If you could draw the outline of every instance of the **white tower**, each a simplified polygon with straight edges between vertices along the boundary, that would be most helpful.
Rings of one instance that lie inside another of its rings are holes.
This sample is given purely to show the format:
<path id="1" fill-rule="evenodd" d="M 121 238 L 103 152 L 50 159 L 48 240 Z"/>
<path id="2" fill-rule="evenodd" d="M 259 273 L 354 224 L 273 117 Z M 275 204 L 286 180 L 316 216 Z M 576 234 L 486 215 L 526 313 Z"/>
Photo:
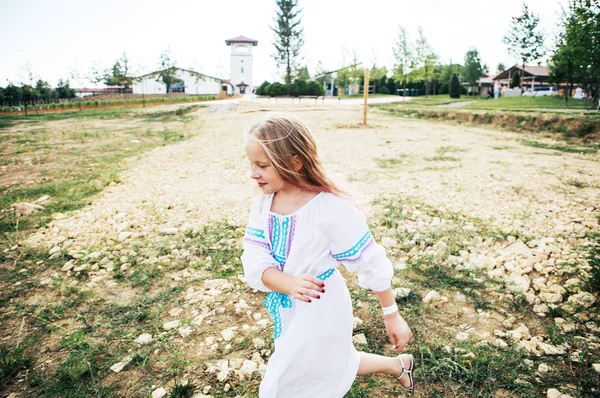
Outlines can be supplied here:
<path id="1" fill-rule="evenodd" d="M 257 46 L 258 41 L 242 36 L 240 36 L 232 39 L 226 40 L 226 44 L 231 47 L 231 83 L 234 87 L 234 93 L 241 94 L 252 93 L 254 88 L 252 78 L 253 68 L 252 47 Z"/>

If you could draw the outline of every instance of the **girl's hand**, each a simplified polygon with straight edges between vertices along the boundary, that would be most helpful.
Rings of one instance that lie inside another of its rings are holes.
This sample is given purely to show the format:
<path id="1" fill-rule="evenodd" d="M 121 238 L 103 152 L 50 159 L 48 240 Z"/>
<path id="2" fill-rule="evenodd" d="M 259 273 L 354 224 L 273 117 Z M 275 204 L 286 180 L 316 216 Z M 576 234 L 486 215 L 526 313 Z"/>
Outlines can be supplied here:
<path id="1" fill-rule="evenodd" d="M 294 277 L 288 286 L 287 293 L 293 297 L 299 300 L 310 303 L 312 298 L 320 299 L 320 293 L 325 293 L 324 287 L 325 287 L 324 282 L 310 275 L 299 275 L 298 277 Z"/>
<path id="2" fill-rule="evenodd" d="M 398 312 L 392 314 L 384 316 L 384 321 L 388 337 L 393 346 L 397 351 L 399 353 L 403 351 L 407 344 L 411 342 L 413 337 L 411 330 L 406 321 L 402 318 Z"/>

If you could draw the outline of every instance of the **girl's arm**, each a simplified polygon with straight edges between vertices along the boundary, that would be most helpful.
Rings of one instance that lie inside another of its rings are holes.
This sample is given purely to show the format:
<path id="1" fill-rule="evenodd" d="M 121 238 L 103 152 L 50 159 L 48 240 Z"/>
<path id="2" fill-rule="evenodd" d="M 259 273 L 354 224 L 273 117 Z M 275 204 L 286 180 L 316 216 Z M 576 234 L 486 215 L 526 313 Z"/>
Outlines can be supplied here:
<path id="1" fill-rule="evenodd" d="M 318 299 L 320 298 L 320 293 L 325 293 L 325 286 L 324 282 L 310 275 L 301 275 L 296 277 L 286 274 L 275 268 L 267 268 L 262 275 L 262 281 L 266 287 L 273 291 L 290 295 L 299 300 L 310 303 L 311 301 L 310 297 Z"/>
<path id="2" fill-rule="evenodd" d="M 394 313 L 384 316 L 384 322 L 388 336 L 393 346 L 398 352 L 402 352 L 407 344 L 411 342 L 413 337 L 411 330 L 407 323 L 400 315 L 398 311 L 395 311 Z M 391 288 L 381 292 L 375 292 L 382 307 L 388 307 L 395 304 L 395 299 Z"/>

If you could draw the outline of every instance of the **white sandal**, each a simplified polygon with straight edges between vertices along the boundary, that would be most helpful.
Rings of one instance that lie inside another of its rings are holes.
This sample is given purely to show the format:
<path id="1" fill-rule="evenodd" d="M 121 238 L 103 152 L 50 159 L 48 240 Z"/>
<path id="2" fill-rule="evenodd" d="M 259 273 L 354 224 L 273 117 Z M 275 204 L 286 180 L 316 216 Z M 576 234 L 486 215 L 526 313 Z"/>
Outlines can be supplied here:
<path id="1" fill-rule="evenodd" d="M 410 359 L 410 364 L 409 368 L 406 368 L 400 354 L 397 357 L 400 361 L 402 368 L 402 372 L 397 378 L 399 381 L 406 373 L 410 381 L 410 386 L 406 387 L 400 383 L 400 384 L 410 397 L 414 394 L 414 386 L 413 373 L 415 362 L 414 358 L 412 354 L 408 354 L 408 358 Z"/>

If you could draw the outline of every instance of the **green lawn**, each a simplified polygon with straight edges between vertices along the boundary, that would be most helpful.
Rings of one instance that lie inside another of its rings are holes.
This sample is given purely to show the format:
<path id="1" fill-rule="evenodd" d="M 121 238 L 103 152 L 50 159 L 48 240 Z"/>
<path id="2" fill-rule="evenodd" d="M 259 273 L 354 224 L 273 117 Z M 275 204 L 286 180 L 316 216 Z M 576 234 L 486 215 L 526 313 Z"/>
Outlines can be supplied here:
<path id="1" fill-rule="evenodd" d="M 527 111 L 537 109 L 566 110 L 576 109 L 579 110 L 585 110 L 591 106 L 591 102 L 586 100 L 569 99 L 568 104 L 565 104 L 564 97 L 556 96 L 547 96 L 545 97 L 518 97 L 500 98 L 492 100 L 479 101 L 466 107 L 470 109 L 518 111 L 523 110 Z"/>

